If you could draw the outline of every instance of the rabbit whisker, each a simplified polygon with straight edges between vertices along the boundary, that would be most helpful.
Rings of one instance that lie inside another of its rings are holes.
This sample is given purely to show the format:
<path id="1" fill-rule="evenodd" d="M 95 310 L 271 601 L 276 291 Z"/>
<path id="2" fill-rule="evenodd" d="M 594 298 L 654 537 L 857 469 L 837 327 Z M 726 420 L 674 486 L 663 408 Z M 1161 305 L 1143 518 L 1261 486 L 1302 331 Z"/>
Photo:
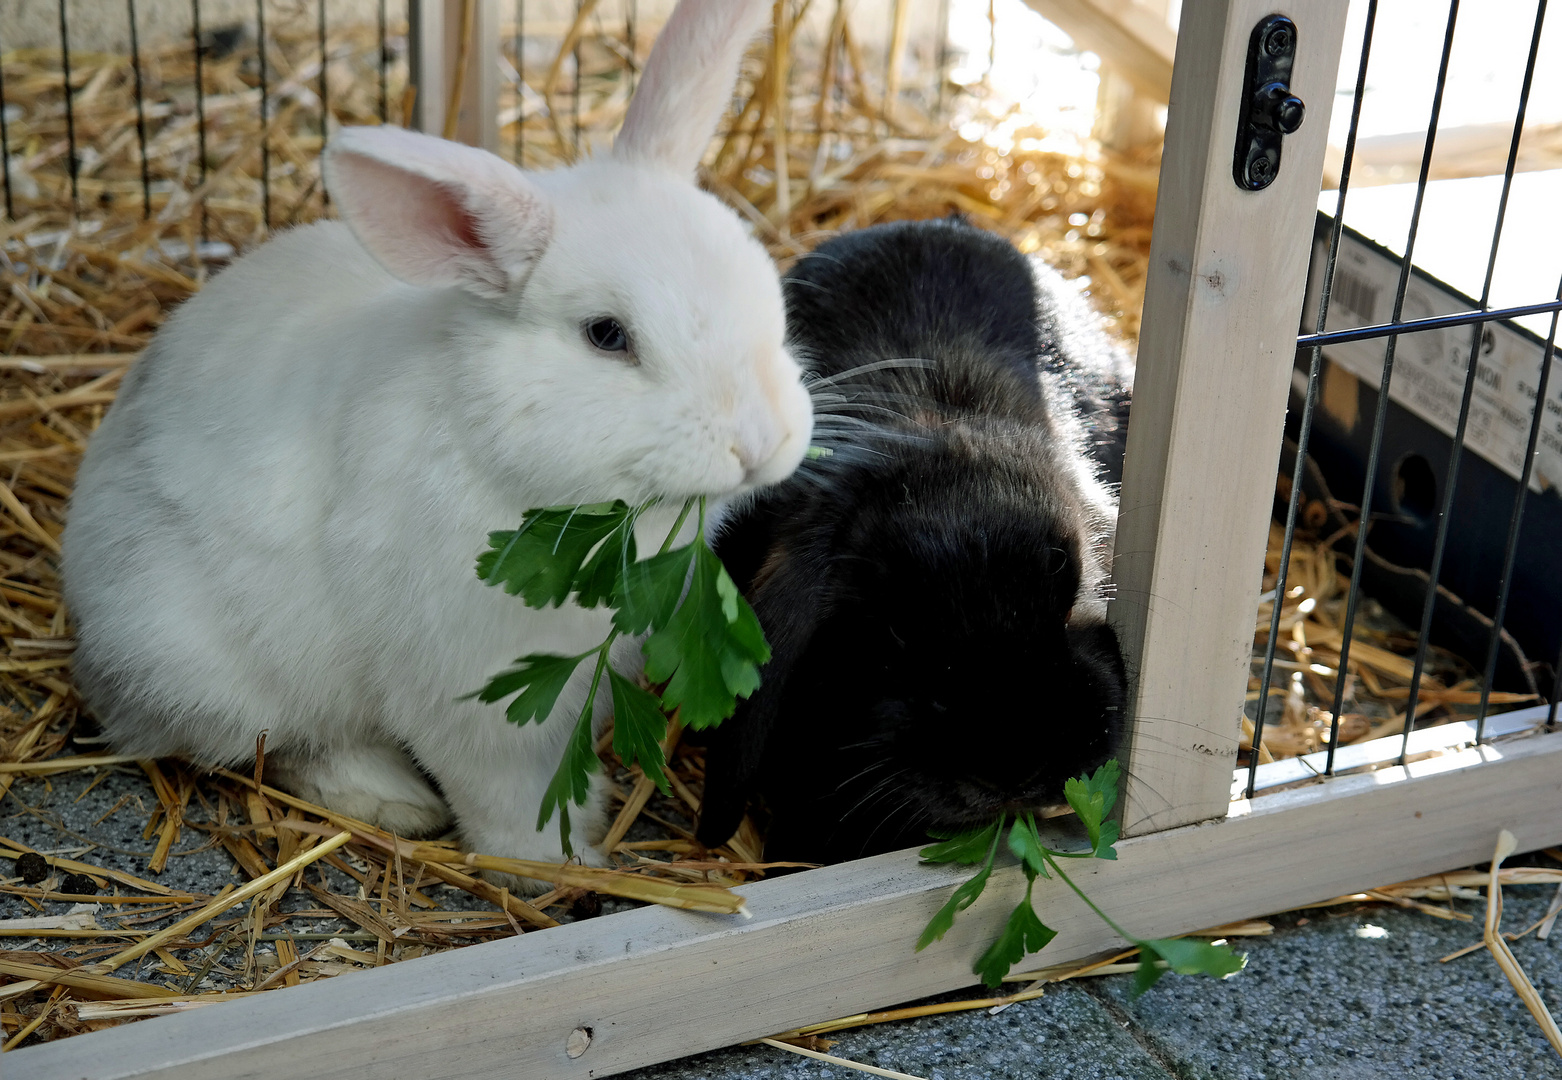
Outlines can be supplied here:
<path id="1" fill-rule="evenodd" d="M 815 386 L 832 386 L 849 379 L 883 370 L 920 368 L 925 369 L 936 367 L 937 362 L 927 358 L 915 357 L 879 359 L 878 360 L 826 376 L 811 372 L 805 375 L 805 383 L 810 389 Z"/>

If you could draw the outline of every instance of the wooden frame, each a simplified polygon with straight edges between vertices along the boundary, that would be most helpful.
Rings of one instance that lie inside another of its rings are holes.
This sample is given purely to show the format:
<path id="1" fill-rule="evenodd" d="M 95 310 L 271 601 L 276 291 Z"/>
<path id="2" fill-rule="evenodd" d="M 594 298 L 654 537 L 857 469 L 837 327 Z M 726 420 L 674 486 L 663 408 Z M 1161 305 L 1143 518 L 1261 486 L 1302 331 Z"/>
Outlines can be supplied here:
<path id="1" fill-rule="evenodd" d="M 1113 570 L 1117 598 L 1109 608 L 1134 674 L 1123 821 L 1125 836 L 1181 825 L 1225 814 L 1249 667 L 1252 633 L 1320 178 L 1347 6 L 1323 0 L 1296 3 L 1289 9 L 1298 26 L 1298 50 L 1292 90 L 1316 109 L 1308 124 L 1287 139 L 1277 180 L 1259 193 L 1237 188 L 1232 173 L 1238 111 L 1251 29 L 1274 9 L 1270 0 L 1188 3 L 1183 11 L 1150 258 Z"/>
<path id="2" fill-rule="evenodd" d="M 69 1039 L 6 1055 L 7 1074 L 34 1080 L 227 1080 L 235 1076 L 287 1077 L 291 1080 L 412 1080 L 423 1077 L 597 1077 L 971 984 L 970 966 L 996 932 L 1024 885 L 1017 866 L 1000 866 L 982 899 L 962 916 L 945 940 L 915 954 L 915 935 L 969 869 L 919 866 L 914 852 L 900 852 L 747 886 L 751 920 L 646 908 Z M 1510 828 L 1528 849 L 1562 841 L 1562 731 L 1460 751 L 1236 803 L 1226 819 L 1121 841 L 1117 863 L 1086 861 L 1068 867 L 1093 898 L 1137 934 L 1163 935 L 1262 914 L 1490 858 L 1497 829 Z M 1034 900 L 1059 937 L 1032 960 L 1036 967 L 1094 955 L 1122 944 L 1060 881 L 1040 880 Z M 1285 852 L 1285 873 L 1273 871 L 1276 851 Z"/>
<path id="3" fill-rule="evenodd" d="M 1114 612 L 1137 673 L 1126 822 L 1119 860 L 1070 866 L 1093 898 L 1136 934 L 1166 936 L 1489 859 L 1497 830 L 1510 828 L 1526 849 L 1562 843 L 1562 732 L 1511 732 L 1494 745 L 1461 748 L 1462 730 L 1421 733 L 1408 766 L 1381 765 L 1397 739 L 1349 751 L 1356 772 L 1326 780 L 1309 778 L 1305 763 L 1265 766 L 1258 799 L 1231 802 L 1234 756 L 1263 545 L 1327 126 L 1318 117 L 1287 141 L 1280 182 L 1256 195 L 1236 190 L 1231 174 L 1237 87 L 1250 28 L 1272 10 L 1268 0 L 1187 0 L 1172 97 L 1117 555 L 1120 594 Z M 1005 865 L 944 941 L 916 954 L 914 937 L 965 872 L 921 865 L 910 850 L 746 886 L 748 921 L 650 907 L 63 1040 L 5 1055 L 6 1073 L 29 1080 L 192 1080 L 265 1075 L 301 1079 L 604 1076 L 786 1029 L 973 984 L 971 965 L 1003 922 L 1023 883 L 1017 867 Z M 1288 10 L 1300 28 L 1297 92 L 1320 107 L 1331 97 L 1345 10 L 1336 0 L 1295 0 Z M 1037 967 L 1095 955 L 1121 942 L 1057 880 L 1041 880 L 1034 901 L 1059 936 L 1031 962 Z M 1285 873 L 1273 872 L 1274 852 L 1285 852 Z M 1493 722 L 1506 731 L 1525 716 Z"/>

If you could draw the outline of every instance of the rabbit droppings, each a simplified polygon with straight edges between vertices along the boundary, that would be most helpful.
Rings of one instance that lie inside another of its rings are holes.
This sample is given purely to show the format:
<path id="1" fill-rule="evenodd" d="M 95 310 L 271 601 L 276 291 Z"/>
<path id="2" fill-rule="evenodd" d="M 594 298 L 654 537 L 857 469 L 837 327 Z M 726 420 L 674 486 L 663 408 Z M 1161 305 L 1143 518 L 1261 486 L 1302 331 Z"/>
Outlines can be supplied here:
<path id="1" fill-rule="evenodd" d="M 754 795 L 772 814 L 766 857 L 831 862 L 915 844 L 932 828 L 965 829 L 1010 811 L 1061 801 L 1064 779 L 1103 763 L 1113 749 L 1126 697 L 1123 659 L 1104 610 L 1117 505 L 1102 472 L 1119 480 L 1131 364 L 1105 337 L 1075 291 L 999 237 L 954 219 L 873 227 L 829 240 L 784 278 L 791 348 L 809 372 L 817 415 L 814 442 L 830 452 L 779 486 L 757 493 L 729 518 L 717 547 L 765 628 L 773 650 L 759 689 L 708 741 L 706 797 L 698 835 L 709 845 L 726 840 Z"/>
<path id="2" fill-rule="evenodd" d="M 579 653 L 600 643 L 610 627 L 607 610 L 534 610 L 477 579 L 472 566 L 489 530 L 517 523 L 529 507 L 663 496 L 671 507 L 643 515 L 640 549 L 656 549 L 687 496 L 731 496 L 790 475 L 804 454 L 812 427 L 809 399 L 784 342 L 784 310 L 774 265 L 731 212 L 689 181 L 725 107 L 743 50 L 771 8 L 769 0 L 682 0 L 658 41 L 611 157 L 548 174 L 527 174 L 483 151 L 392 128 L 345 129 L 330 141 L 323 165 L 341 220 L 292 230 L 232 265 L 173 316 L 132 370 L 82 463 L 64 542 L 65 594 L 77 628 L 76 681 L 119 751 L 233 766 L 249 759 L 265 730 L 268 776 L 301 796 L 406 835 L 441 829 L 452 811 L 467 844 L 486 853 L 559 862 L 558 830 L 537 831 L 539 805 L 589 681 L 587 664 L 560 697 L 552 722 L 516 727 L 495 707 L 457 699 L 525 652 Z M 602 777 L 594 777 L 589 807 L 574 815 L 579 836 L 599 841 L 606 828 Z"/>

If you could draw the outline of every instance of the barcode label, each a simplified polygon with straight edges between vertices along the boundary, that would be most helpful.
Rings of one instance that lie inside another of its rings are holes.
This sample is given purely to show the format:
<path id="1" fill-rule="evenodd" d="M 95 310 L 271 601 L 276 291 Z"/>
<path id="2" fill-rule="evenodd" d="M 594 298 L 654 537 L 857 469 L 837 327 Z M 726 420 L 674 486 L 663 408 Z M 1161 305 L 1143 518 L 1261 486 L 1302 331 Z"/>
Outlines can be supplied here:
<path id="1" fill-rule="evenodd" d="M 1520 476 L 1536 400 L 1542 345 L 1509 325 L 1488 323 L 1475 350 L 1476 380 L 1466 431 L 1467 447 L 1516 479 Z M 1390 398 L 1446 434 L 1452 435 L 1457 425 L 1475 331 L 1469 327 L 1415 331 L 1398 337 Z M 1377 301 L 1396 290 L 1399 274 L 1398 262 L 1347 231 L 1339 249 L 1328 330 L 1382 323 Z M 1562 485 L 1562 356 L 1557 356 L 1548 389 L 1531 485 L 1537 491 Z M 1423 275 L 1413 275 L 1406 284 L 1402 318 L 1408 321 L 1467 310 L 1475 303 Z M 1325 346 L 1325 357 L 1373 386 L 1381 380 L 1387 342 L 1380 338 Z M 1327 253 L 1327 237 L 1317 237 L 1306 310 L 1313 311 Z"/>
<path id="2" fill-rule="evenodd" d="M 1371 324 L 1375 322 L 1379 288 L 1363 277 L 1342 266 L 1337 266 L 1332 295 L 1334 301 L 1348 312 L 1356 316 L 1361 324 Z"/>

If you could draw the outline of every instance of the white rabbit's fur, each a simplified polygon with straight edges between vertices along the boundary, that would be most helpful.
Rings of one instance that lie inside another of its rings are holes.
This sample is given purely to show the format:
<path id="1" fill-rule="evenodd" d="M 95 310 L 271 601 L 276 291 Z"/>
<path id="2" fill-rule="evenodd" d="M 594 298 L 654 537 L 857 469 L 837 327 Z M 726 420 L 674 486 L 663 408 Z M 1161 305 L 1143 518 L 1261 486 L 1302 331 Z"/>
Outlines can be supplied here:
<path id="1" fill-rule="evenodd" d="M 511 726 L 500 707 L 456 700 L 525 652 L 583 653 L 607 635 L 607 612 L 573 606 L 537 611 L 477 579 L 472 566 L 489 530 L 514 526 L 531 506 L 666 496 L 672 507 L 641 518 L 641 550 L 659 545 L 683 496 L 732 494 L 786 477 L 801 459 L 811 431 L 810 404 L 784 346 L 781 293 L 770 260 L 725 208 L 684 180 L 695 163 L 614 158 L 529 177 L 484 153 L 391 129 L 351 129 L 334 138 L 326 172 L 345 221 L 294 229 L 233 264 L 172 318 L 133 369 L 83 460 L 64 543 L 66 595 L 77 626 L 76 680 L 115 746 L 125 752 L 230 764 L 248 760 L 266 730 L 268 774 L 305 797 L 406 834 L 438 829 L 451 809 L 472 848 L 521 858 L 562 859 L 555 828 L 535 830 L 539 803 L 585 695 L 591 664 L 583 664 L 544 725 Z M 581 336 L 584 322 L 616 317 L 634 341 L 633 355 L 598 353 Z M 605 823 L 600 786 L 573 816 L 578 838 L 600 839 Z"/>

